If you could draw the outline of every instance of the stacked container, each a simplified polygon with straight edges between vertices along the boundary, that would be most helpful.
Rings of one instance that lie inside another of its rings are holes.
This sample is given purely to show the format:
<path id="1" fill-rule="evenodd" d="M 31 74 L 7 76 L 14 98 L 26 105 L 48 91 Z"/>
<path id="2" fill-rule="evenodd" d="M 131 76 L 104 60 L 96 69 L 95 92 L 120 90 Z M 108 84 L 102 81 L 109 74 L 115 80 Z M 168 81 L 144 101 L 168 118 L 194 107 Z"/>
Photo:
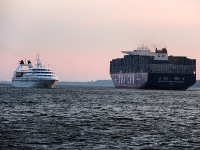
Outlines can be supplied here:
<path id="1" fill-rule="evenodd" d="M 114 60 L 110 61 L 110 73 L 115 74 L 120 72 L 121 71 L 122 63 L 122 59 L 120 58 L 116 58 L 118 59 L 112 59 Z"/>
<path id="2" fill-rule="evenodd" d="M 120 59 L 121 58 L 113 59 L 110 63 L 110 71 L 112 74 L 115 73 L 119 73 L 121 71 L 123 73 L 131 73 L 144 72 L 148 72 L 148 69 L 149 65 L 153 63 L 153 56 L 147 56 L 131 55 L 124 55 L 124 58 Z"/>
<path id="3" fill-rule="evenodd" d="M 196 65 L 196 60 L 194 59 L 190 59 L 186 57 L 180 56 L 170 56 L 168 57 L 169 63 L 169 64 L 180 65 Z"/>
<path id="4" fill-rule="evenodd" d="M 137 55 L 125 55 L 122 61 L 122 72 L 125 73 L 131 73 L 139 71 L 138 70 L 138 66 L 139 56 Z"/>

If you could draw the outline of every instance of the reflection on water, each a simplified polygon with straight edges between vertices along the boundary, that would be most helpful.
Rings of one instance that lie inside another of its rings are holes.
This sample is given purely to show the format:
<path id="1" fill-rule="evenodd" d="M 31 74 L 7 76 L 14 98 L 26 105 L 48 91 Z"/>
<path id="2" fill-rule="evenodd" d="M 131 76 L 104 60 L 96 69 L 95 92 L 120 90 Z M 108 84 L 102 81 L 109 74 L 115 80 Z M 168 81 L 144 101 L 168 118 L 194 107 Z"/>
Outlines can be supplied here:
<path id="1" fill-rule="evenodd" d="M 171 91 L 119 89 L 104 87 L 89 87 L 67 86 L 59 86 L 55 89 L 35 89 L 14 88 L 7 86 L 0 86 L 0 141 L 1 149 L 91 149 L 200 149 L 200 114 L 199 116 L 200 108 L 200 89 L 190 89 L 187 91 Z"/>

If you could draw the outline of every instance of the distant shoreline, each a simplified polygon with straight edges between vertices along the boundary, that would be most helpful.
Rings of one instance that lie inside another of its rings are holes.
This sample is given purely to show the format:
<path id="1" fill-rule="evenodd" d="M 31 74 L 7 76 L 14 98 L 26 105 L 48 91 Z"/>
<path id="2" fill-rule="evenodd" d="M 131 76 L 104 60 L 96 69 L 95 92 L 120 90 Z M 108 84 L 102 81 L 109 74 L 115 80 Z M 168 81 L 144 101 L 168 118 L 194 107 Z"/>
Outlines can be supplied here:
<path id="1" fill-rule="evenodd" d="M 56 84 L 59 85 L 72 85 L 87 86 L 107 86 L 114 87 L 114 85 L 112 81 L 113 80 L 97 80 L 95 81 L 81 82 L 65 81 L 60 81 Z M 197 80 L 195 84 L 189 88 L 200 88 L 200 80 Z M 1 83 L 0 81 L 0 85 L 9 84 L 11 84 L 11 81 L 2 81 Z"/>
<path id="2" fill-rule="evenodd" d="M 65 81 L 60 81 L 56 84 L 59 85 L 74 85 L 89 86 L 109 86 L 114 87 L 114 85 L 112 81 L 113 80 L 96 80 L 98 81 L 79 82 Z M 0 82 L 1 85 L 6 84 L 11 84 L 11 81 L 4 81 Z"/>

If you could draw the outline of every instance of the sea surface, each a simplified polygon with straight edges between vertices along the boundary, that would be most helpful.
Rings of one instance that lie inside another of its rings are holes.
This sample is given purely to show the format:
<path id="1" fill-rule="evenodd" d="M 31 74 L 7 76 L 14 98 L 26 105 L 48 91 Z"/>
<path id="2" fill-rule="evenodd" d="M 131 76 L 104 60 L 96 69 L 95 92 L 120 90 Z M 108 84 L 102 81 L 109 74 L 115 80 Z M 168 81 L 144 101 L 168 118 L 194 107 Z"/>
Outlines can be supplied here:
<path id="1" fill-rule="evenodd" d="M 9 85 L 0 85 L 0 149 L 7 150 L 25 150 L 56 149 L 60 150 L 65 149 L 121 149 L 126 150 L 130 149 L 137 150 L 157 149 L 170 150 L 200 150 L 200 89 L 190 89 L 186 91 L 143 90 L 125 89 L 117 89 L 113 87 L 65 86 L 58 86 L 54 89 L 24 88 L 14 88 Z"/>

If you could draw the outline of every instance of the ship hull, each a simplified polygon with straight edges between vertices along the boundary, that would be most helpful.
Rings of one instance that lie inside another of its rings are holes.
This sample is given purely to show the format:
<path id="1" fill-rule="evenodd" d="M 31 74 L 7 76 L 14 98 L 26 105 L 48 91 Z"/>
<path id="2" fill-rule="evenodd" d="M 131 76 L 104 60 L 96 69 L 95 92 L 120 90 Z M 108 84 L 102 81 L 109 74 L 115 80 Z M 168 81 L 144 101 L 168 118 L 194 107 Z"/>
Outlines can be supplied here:
<path id="1" fill-rule="evenodd" d="M 16 79 L 14 80 L 13 78 L 12 82 L 12 86 L 15 87 L 31 88 L 54 88 L 58 81 L 59 80 L 24 80 Z"/>
<path id="2" fill-rule="evenodd" d="M 169 90 L 186 90 L 190 87 L 195 84 L 196 80 L 196 75 L 194 74 L 179 74 L 153 73 L 120 73 L 118 74 L 111 74 L 111 77 L 114 84 L 116 88 L 127 88 L 146 89 L 150 89 Z"/>

